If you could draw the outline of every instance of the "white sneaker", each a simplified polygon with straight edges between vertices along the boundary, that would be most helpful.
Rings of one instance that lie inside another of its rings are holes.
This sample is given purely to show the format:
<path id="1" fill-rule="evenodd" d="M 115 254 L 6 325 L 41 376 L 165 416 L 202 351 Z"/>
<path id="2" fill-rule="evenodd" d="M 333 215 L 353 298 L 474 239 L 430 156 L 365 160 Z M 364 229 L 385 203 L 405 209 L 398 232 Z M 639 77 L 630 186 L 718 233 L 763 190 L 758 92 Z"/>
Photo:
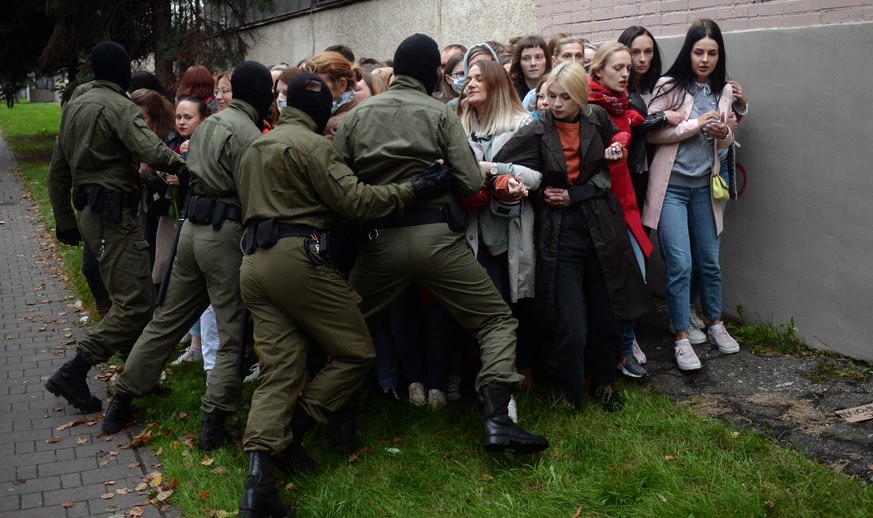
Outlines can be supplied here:
<path id="1" fill-rule="evenodd" d="M 731 354 L 739 352 L 740 346 L 733 337 L 729 334 L 724 325 L 722 323 L 708 327 L 708 340 L 712 345 L 716 345 L 721 353 L 727 354 Z"/>
<path id="2" fill-rule="evenodd" d="M 250 372 L 244 379 L 244 384 L 250 383 L 256 381 L 259 375 L 259 363 L 257 363 L 250 368 Z"/>
<path id="3" fill-rule="evenodd" d="M 694 306 L 691 306 L 690 311 L 689 318 L 689 322 L 692 327 L 699 330 L 702 330 L 706 328 L 706 324 L 697 312 Z"/>
<path id="4" fill-rule="evenodd" d="M 445 406 L 447 401 L 446 393 L 440 390 L 436 389 L 429 389 L 427 397 L 427 402 L 428 406 L 432 409 L 437 409 L 441 408 Z"/>
<path id="5" fill-rule="evenodd" d="M 202 362 L 203 358 L 201 350 L 196 350 L 189 346 L 177 359 L 170 363 L 171 366 L 177 366 L 183 363 Z"/>
<path id="6" fill-rule="evenodd" d="M 408 390 L 409 394 L 409 399 L 410 403 L 416 406 L 422 407 L 427 403 L 426 398 L 424 386 L 422 383 L 411 383 Z"/>
<path id="7" fill-rule="evenodd" d="M 632 345 L 632 353 L 637 360 L 640 365 L 646 364 L 647 360 L 645 353 L 641 349 L 636 339 L 634 339 Z"/>
<path id="8" fill-rule="evenodd" d="M 687 331 L 689 341 L 693 345 L 701 345 L 707 343 L 707 337 L 705 333 L 699 329 L 695 328 L 692 325 Z M 676 331 L 670 325 L 669 329 L 670 333 L 675 335 Z"/>
<path id="9" fill-rule="evenodd" d="M 689 340 L 687 339 L 683 339 L 675 342 L 675 358 L 679 369 L 685 371 L 701 369 L 701 363 L 693 349 Z"/>

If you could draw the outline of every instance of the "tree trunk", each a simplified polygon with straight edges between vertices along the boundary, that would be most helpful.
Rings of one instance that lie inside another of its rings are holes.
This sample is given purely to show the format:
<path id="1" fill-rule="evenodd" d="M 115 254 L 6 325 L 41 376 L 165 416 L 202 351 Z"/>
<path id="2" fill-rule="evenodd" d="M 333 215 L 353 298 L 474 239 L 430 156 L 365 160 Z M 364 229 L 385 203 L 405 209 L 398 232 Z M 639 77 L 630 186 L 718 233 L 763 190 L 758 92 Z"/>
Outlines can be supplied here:
<path id="1" fill-rule="evenodd" d="M 170 38 L 171 20 L 170 0 L 150 0 L 153 22 L 155 73 L 157 77 L 168 90 L 168 92 L 172 97 L 176 81 L 174 70 L 174 60 L 169 56 L 167 56 L 167 46 Z"/>

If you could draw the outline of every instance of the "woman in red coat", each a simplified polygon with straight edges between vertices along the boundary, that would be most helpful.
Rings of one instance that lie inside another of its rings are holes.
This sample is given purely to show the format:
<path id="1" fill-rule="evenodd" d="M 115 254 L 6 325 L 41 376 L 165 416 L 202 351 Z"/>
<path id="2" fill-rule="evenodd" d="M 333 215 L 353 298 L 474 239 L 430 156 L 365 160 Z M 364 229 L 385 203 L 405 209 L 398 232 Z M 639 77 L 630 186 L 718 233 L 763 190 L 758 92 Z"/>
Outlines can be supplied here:
<path id="1" fill-rule="evenodd" d="M 609 42 L 599 48 L 590 67 L 588 102 L 603 107 L 619 131 L 614 140 L 620 142 L 625 150 L 629 146 L 632 127 L 645 123 L 645 118 L 632 109 L 628 109 L 629 99 L 627 87 L 632 65 L 630 50 L 623 44 L 616 42 Z M 630 238 L 641 272 L 645 278 L 645 260 L 652 252 L 652 245 L 644 231 L 634 189 L 630 177 L 626 157 L 619 161 L 609 163 L 611 190 L 619 199 Z M 647 374 L 633 353 L 633 343 L 635 338 L 633 321 L 623 325 L 623 347 L 618 369 L 624 374 L 631 377 L 641 377 Z"/>

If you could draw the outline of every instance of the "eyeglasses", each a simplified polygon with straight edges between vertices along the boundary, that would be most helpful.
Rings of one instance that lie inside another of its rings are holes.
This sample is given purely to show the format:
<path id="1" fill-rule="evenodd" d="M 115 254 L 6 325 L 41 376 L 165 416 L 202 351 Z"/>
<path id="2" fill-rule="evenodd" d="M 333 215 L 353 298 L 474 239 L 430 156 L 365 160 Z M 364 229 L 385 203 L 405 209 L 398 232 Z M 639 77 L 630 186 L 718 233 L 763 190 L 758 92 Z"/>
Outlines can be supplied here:
<path id="1" fill-rule="evenodd" d="M 463 78 L 464 76 L 464 72 L 462 71 L 458 71 L 458 72 L 447 74 L 447 76 L 454 79 Z"/>
<path id="2" fill-rule="evenodd" d="M 217 89 L 213 92 L 216 97 L 220 95 L 223 96 L 228 94 L 232 94 L 232 90 L 227 88 L 219 88 L 221 89 Z"/>

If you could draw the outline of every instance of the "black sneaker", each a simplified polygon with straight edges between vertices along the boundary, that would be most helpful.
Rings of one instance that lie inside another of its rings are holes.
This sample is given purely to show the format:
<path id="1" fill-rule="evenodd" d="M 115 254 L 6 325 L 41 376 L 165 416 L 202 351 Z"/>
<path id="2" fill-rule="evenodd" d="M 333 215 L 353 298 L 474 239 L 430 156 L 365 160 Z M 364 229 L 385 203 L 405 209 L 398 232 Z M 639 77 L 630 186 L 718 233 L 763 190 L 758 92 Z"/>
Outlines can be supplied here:
<path id="1" fill-rule="evenodd" d="M 634 378 L 639 378 L 647 375 L 647 371 L 640 365 L 636 357 L 632 354 L 627 354 L 622 357 L 617 368 L 626 376 Z"/>
<path id="2" fill-rule="evenodd" d="M 590 393 L 591 396 L 599 401 L 606 412 L 617 412 L 621 410 L 623 406 L 623 400 L 619 393 L 613 389 L 612 385 L 606 384 L 604 385 L 592 386 Z"/>

